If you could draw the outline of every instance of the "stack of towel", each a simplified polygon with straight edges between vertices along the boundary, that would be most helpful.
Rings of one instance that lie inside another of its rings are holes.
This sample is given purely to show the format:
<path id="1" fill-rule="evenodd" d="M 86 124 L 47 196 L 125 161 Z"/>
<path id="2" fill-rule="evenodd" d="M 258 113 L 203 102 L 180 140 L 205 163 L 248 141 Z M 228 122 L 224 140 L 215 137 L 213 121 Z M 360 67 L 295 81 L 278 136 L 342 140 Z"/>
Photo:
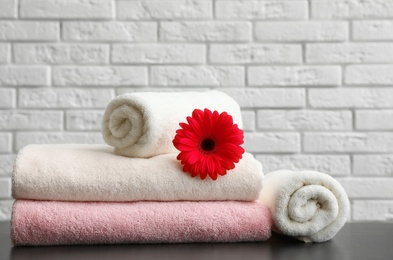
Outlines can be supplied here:
<path id="1" fill-rule="evenodd" d="M 250 154 L 246 153 L 234 169 L 229 171 L 227 175 L 216 180 L 194 178 L 188 173 L 183 172 L 181 164 L 176 158 L 179 151 L 174 148 L 172 141 L 181 121 L 185 121 L 195 108 L 207 108 L 221 112 L 226 111 L 233 116 L 234 121 L 241 127 L 242 123 L 240 109 L 236 102 L 224 93 L 216 91 L 200 93 L 136 93 L 119 96 L 108 105 L 104 117 L 102 130 L 105 141 L 113 147 L 101 145 L 29 145 L 21 150 L 16 160 L 13 176 L 13 195 L 16 200 L 13 208 L 11 237 L 15 245 L 38 245 L 124 243 L 216 242 L 263 241 L 271 236 L 272 216 L 265 205 L 255 201 L 259 197 L 262 186 L 263 174 L 261 164 Z"/>
<path id="2" fill-rule="evenodd" d="M 13 196 L 16 200 L 13 207 L 11 226 L 11 237 L 14 245 L 108 244 L 117 243 L 163 243 L 263 241 L 271 237 L 271 230 L 308 242 L 321 242 L 331 239 L 345 223 L 349 208 L 348 198 L 340 185 L 328 175 L 316 172 L 299 172 L 279 171 L 263 175 L 262 166 L 251 154 L 245 153 L 235 168 L 216 180 L 193 177 L 182 170 L 182 166 L 176 158 L 179 152 L 172 143 L 180 122 L 184 122 L 195 108 L 225 111 L 233 117 L 233 121 L 241 128 L 242 124 L 240 108 L 232 98 L 219 91 L 175 93 L 133 93 L 120 96 L 110 102 L 104 115 L 102 130 L 104 140 L 111 146 L 66 144 L 50 145 L 28 145 L 20 151 L 16 160 L 13 175 Z"/>

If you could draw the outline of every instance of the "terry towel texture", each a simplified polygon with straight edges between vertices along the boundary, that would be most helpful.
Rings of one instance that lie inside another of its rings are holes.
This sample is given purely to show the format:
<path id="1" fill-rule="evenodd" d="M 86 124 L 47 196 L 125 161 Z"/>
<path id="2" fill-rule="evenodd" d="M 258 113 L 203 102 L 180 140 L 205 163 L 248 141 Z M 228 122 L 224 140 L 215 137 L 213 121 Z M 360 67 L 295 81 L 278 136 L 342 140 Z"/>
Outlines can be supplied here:
<path id="1" fill-rule="evenodd" d="M 266 205 L 272 213 L 274 223 L 273 230 L 279 233 L 294 237 L 305 242 L 323 242 L 333 238 L 345 223 L 349 213 L 349 200 L 342 186 L 334 179 L 330 176 L 319 172 L 309 171 L 293 171 L 281 170 L 266 174 L 264 181 L 264 187 L 261 193 L 260 201 Z"/>
<path id="2" fill-rule="evenodd" d="M 122 203 L 80 202 L 36 201 L 18 200 L 14 203 L 12 217 L 11 237 L 14 245 L 55 245 L 88 244 L 143 243 L 170 243 L 263 241 L 271 236 L 272 219 L 269 211 L 263 204 L 254 202 L 140 202 Z"/>
<path id="3" fill-rule="evenodd" d="M 215 181 L 208 179 L 202 180 L 197 177 L 193 178 L 187 173 L 182 171 L 182 166 L 176 158 L 177 154 L 165 154 L 146 159 L 142 158 L 129 158 L 113 154 L 113 148 L 105 145 L 83 145 L 50 144 L 46 145 L 28 145 L 19 152 L 16 161 L 13 174 L 13 197 L 18 199 L 77 201 L 143 201 L 150 200 L 163 201 L 186 200 L 192 201 L 199 200 L 232 200 L 251 201 L 257 199 L 262 188 L 263 175 L 262 166 L 251 154 L 245 153 L 240 161 L 233 170 L 228 171 L 227 175 Z"/>
<path id="4" fill-rule="evenodd" d="M 186 122 L 186 117 L 191 115 L 193 110 L 197 108 L 202 109 L 206 108 L 220 112 L 226 112 L 231 115 L 240 128 L 242 128 L 242 121 L 240 108 L 236 101 L 223 92 L 215 91 L 197 92 L 157 92 L 129 93 L 118 96 L 109 103 L 104 114 L 102 126 L 102 134 L 106 143 L 114 147 L 116 153 L 126 156 L 133 157 L 149 157 L 160 154 L 171 153 L 176 153 L 178 152 L 172 143 L 180 122 Z"/>

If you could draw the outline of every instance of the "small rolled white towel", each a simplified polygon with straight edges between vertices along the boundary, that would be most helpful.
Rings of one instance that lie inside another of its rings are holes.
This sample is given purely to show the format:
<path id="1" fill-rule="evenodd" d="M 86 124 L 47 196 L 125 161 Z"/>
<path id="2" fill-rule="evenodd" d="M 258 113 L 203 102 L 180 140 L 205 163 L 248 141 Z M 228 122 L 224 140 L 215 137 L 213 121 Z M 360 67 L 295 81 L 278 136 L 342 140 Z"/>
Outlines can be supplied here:
<path id="1" fill-rule="evenodd" d="M 191 116 L 193 109 L 202 109 L 207 108 L 213 111 L 226 112 L 232 116 L 235 123 L 242 129 L 242 121 L 240 108 L 236 101 L 223 92 L 212 90 L 214 91 L 194 92 L 143 92 L 129 93 L 118 96 L 109 103 L 104 114 L 102 126 L 102 134 L 105 142 L 115 148 L 115 153 L 131 157 L 149 157 L 160 154 L 170 153 L 174 153 L 178 152 L 172 143 L 180 122 L 186 122 L 186 117 Z"/>
<path id="2" fill-rule="evenodd" d="M 335 179 L 328 175 L 323 173 L 312 171 L 297 171 L 279 170 L 265 175 L 264 186 L 259 200 L 265 204 L 271 211 L 274 222 L 273 230 L 282 234 L 294 237 L 305 242 L 323 242 L 333 238 L 338 231 L 342 228 L 348 218 L 350 204 L 346 193 L 342 187 Z"/>
<path id="3" fill-rule="evenodd" d="M 23 148 L 19 153 L 16 160 L 13 175 L 13 197 L 18 199 L 77 201 L 170 201 L 187 200 L 191 201 L 206 200 L 229 200 L 252 201 L 257 199 L 262 188 L 263 173 L 261 164 L 250 154 L 246 153 L 233 170 L 228 171 L 227 175 L 220 177 L 215 181 L 209 179 L 201 180 L 198 176 L 193 178 L 190 174 L 182 171 L 182 166 L 176 158 L 177 154 L 170 154 L 160 155 L 146 159 L 142 158 L 130 158 L 113 154 L 113 147 L 102 145 L 51 145 L 29 145 Z"/>

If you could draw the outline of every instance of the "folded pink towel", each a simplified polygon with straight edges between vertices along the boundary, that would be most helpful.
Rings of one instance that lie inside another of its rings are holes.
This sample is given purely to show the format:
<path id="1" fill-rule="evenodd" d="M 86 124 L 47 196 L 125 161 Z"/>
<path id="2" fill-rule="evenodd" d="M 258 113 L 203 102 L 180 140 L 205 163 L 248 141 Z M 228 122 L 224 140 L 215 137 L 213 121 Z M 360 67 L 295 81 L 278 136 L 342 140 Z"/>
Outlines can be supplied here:
<path id="1" fill-rule="evenodd" d="M 262 204 L 258 202 L 217 201 L 205 202 L 191 202 L 187 201 L 167 202 L 130 202 L 126 203 L 112 202 L 108 203 L 102 202 L 70 202 L 48 201 L 17 200 L 14 204 L 13 208 L 11 226 L 11 238 L 14 245 L 59 245 L 82 244 L 147 243 L 171 243 L 263 241 L 271 236 L 272 219 L 269 210 Z"/>

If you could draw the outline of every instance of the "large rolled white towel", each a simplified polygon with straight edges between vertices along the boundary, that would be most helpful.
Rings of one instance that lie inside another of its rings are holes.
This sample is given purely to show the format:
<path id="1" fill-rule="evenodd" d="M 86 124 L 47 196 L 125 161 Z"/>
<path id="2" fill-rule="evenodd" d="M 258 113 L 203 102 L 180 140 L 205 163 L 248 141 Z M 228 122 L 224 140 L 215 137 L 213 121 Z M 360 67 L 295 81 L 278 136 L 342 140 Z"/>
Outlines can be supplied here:
<path id="1" fill-rule="evenodd" d="M 323 242 L 333 238 L 338 231 L 342 228 L 348 218 L 350 204 L 346 193 L 342 187 L 335 179 L 328 175 L 323 173 L 312 171 L 297 171 L 279 170 L 265 175 L 264 186 L 259 200 L 263 202 L 271 211 L 274 222 L 273 230 L 282 234 L 294 237 L 305 242 Z"/>
<path id="2" fill-rule="evenodd" d="M 174 153 L 178 152 L 172 143 L 180 122 L 186 122 L 186 117 L 191 116 L 193 109 L 202 109 L 207 108 L 211 110 L 216 110 L 221 113 L 225 111 L 232 116 L 235 123 L 242 129 L 242 121 L 240 108 L 236 101 L 223 92 L 212 90 L 214 91 L 194 92 L 141 92 L 129 93 L 118 96 L 109 103 L 104 114 L 102 126 L 102 134 L 105 142 L 115 148 L 115 153 L 131 157 L 149 157 L 160 154 L 170 153 Z"/>
<path id="3" fill-rule="evenodd" d="M 208 178 L 202 181 L 199 177 L 191 177 L 190 174 L 182 171 L 182 166 L 176 158 L 177 154 L 168 154 L 160 155 L 149 158 L 130 158 L 113 154 L 113 147 L 102 145 L 51 145 L 29 145 L 22 149 L 16 159 L 13 175 L 13 197 L 18 199 L 77 201 L 170 201 L 187 200 L 191 201 L 206 200 L 229 200 L 252 201 L 257 199 L 262 188 L 263 175 L 262 166 L 252 155 L 246 153 L 233 170 L 229 170 L 226 175 L 221 177 L 214 181 Z"/>

